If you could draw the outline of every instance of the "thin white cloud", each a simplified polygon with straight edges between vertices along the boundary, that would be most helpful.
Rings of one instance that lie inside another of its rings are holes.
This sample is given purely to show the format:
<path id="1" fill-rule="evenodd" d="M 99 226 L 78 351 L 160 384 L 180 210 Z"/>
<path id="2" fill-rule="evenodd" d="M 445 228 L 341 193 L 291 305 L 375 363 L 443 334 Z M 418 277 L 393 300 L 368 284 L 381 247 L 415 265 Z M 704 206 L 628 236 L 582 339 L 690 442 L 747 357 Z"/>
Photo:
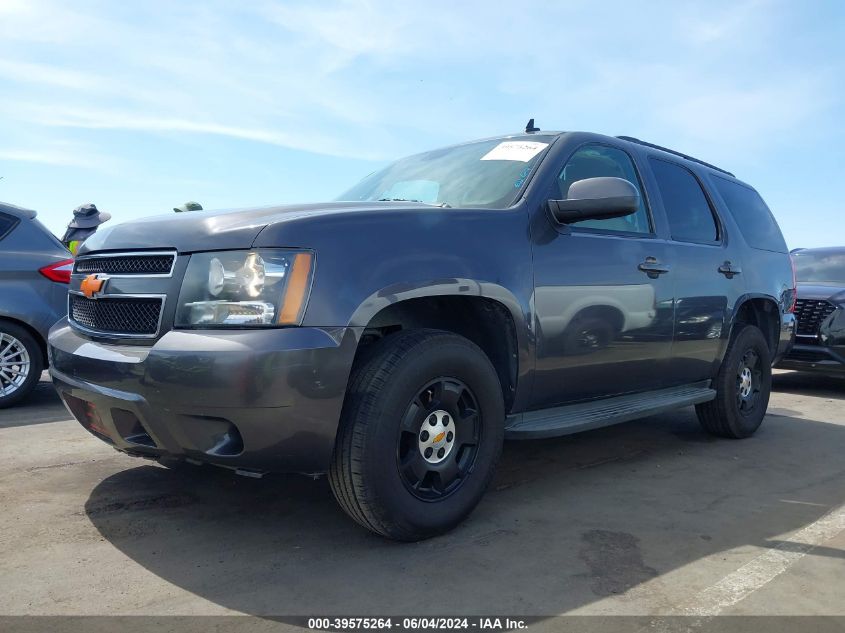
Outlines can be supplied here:
<path id="1" fill-rule="evenodd" d="M 60 148 L 15 148 L 0 148 L 0 161 L 36 163 L 46 165 L 92 169 L 100 169 L 107 165 L 107 161 L 103 157 L 93 154 L 89 151 L 77 151 Z"/>
<path id="2" fill-rule="evenodd" d="M 55 107 L 32 103 L 25 107 L 26 112 L 18 113 L 19 118 L 41 126 L 99 130 L 118 130 L 157 133 L 173 133 L 206 134 L 263 143 L 329 155 L 348 157 L 382 158 L 371 154 L 369 148 L 357 148 L 352 152 L 329 137 L 312 131 L 299 136 L 276 130 L 228 125 L 210 121 L 194 120 L 163 115 L 147 115 L 113 109 Z"/>
<path id="3" fill-rule="evenodd" d="M 337 156 L 380 159 L 416 148 L 428 137 L 437 142 L 513 129 L 527 117 L 543 112 L 545 125 L 568 128 L 589 126 L 608 131 L 653 133 L 722 143 L 728 149 L 740 134 L 744 142 L 764 143 L 787 124 L 796 127 L 830 103 L 829 68 L 758 70 L 757 62 L 771 44 L 760 38 L 784 26 L 771 18 L 768 3 L 758 0 L 693 8 L 666 3 L 644 14 L 641 8 L 622 2 L 606 8 L 619 22 L 600 20 L 592 3 L 494 5 L 479 2 L 422 4 L 368 0 L 317 3 L 268 1 L 238 5 L 195 3 L 150 3 L 125 12 L 106 2 L 72 8 L 44 0 L 0 1 L 0 81 L 6 80 L 1 107 L 8 125 L 21 122 L 60 134 L 65 130 L 131 131 L 154 134 L 214 135 Z"/>
<path id="4" fill-rule="evenodd" d="M 43 64 L 0 59 L 0 76 L 15 82 L 37 84 L 75 90 L 92 90 L 99 89 L 103 84 L 102 79 L 90 73 Z"/>
<path id="5" fill-rule="evenodd" d="M 736 2 L 720 10 L 714 10 L 713 5 L 703 4 L 692 5 L 685 10 L 686 14 L 682 19 L 681 24 L 684 36 L 697 44 L 712 46 L 729 43 L 737 38 L 758 37 L 765 28 L 765 19 L 761 20 L 761 16 L 771 16 L 774 9 L 772 0 L 747 0 L 740 2 Z"/>

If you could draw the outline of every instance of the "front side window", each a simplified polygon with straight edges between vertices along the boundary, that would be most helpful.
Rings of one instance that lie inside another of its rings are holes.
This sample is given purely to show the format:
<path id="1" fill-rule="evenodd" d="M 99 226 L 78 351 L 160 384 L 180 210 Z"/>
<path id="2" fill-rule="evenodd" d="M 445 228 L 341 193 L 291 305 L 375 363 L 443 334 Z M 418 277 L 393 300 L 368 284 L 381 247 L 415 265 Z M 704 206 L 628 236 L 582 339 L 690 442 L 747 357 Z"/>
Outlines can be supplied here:
<path id="1" fill-rule="evenodd" d="M 651 158 L 650 162 L 669 222 L 671 237 L 675 240 L 687 242 L 712 243 L 719 241 L 718 226 L 706 196 L 696 177 L 687 169 L 679 165 L 659 159 Z"/>
<path id="2" fill-rule="evenodd" d="M 572 155 L 559 173 L 555 186 L 557 190 L 551 192 L 551 199 L 566 199 L 571 185 L 578 180 L 597 177 L 614 177 L 626 179 L 636 187 L 640 195 L 640 204 L 636 213 L 624 217 L 598 220 L 584 220 L 570 224 L 571 227 L 633 233 L 652 233 L 641 184 L 630 156 L 622 150 L 604 145 L 592 144 L 583 146 Z"/>
<path id="3" fill-rule="evenodd" d="M 337 197 L 337 201 L 410 201 L 450 207 L 505 208 L 514 204 L 522 192 L 529 175 L 555 138 L 551 136 L 532 135 L 471 143 L 428 152 L 403 159 L 369 176 L 349 190 Z"/>

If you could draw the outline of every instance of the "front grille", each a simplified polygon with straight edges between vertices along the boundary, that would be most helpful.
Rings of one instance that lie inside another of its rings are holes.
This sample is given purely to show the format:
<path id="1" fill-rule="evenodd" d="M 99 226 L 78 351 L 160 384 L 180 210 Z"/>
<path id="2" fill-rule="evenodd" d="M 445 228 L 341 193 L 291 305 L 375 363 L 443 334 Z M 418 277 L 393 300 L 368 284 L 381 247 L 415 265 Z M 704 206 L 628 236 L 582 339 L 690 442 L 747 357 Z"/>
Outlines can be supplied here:
<path id="1" fill-rule="evenodd" d="M 821 323 L 831 314 L 833 313 L 836 307 L 828 301 L 822 300 L 797 299 L 795 309 L 795 315 L 798 321 L 797 334 L 807 336 L 814 336 L 818 335 Z"/>
<path id="2" fill-rule="evenodd" d="M 101 256 L 77 259 L 74 266 L 74 273 L 86 274 L 95 273 L 101 273 L 117 275 L 150 275 L 169 274 L 172 268 L 175 256 L 171 254 L 135 254 L 119 256 Z"/>
<path id="3" fill-rule="evenodd" d="M 133 336 L 153 336 L 157 334 L 162 306 L 162 298 L 109 298 L 89 299 L 71 293 L 69 303 L 69 315 L 72 322 L 86 329 L 107 334 L 119 334 Z"/>

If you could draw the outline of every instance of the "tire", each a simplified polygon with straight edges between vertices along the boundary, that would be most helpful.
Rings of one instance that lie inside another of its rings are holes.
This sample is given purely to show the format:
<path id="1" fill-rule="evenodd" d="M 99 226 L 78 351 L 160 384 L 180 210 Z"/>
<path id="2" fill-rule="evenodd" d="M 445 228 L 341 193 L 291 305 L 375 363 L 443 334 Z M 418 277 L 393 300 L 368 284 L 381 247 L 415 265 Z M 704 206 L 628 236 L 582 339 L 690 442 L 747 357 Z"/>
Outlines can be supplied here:
<path id="1" fill-rule="evenodd" d="M 43 370 L 43 353 L 40 344 L 26 329 L 13 323 L 0 321 L 0 408 L 10 407 L 18 403 L 30 394 L 36 386 Z"/>
<path id="2" fill-rule="evenodd" d="M 738 439 L 749 437 L 754 434 L 762 422 L 769 402 L 772 380 L 770 350 L 762 333 L 756 326 L 744 325 L 734 333 L 714 384 L 717 394 L 715 400 L 695 406 L 700 425 L 708 432 L 717 436 Z M 744 373 L 746 367 L 750 372 Z"/>
<path id="3" fill-rule="evenodd" d="M 499 379 L 487 356 L 471 341 L 450 333 L 422 329 L 399 332 L 375 343 L 353 369 L 343 409 L 329 479 L 334 496 L 345 512 L 361 525 L 382 536 L 398 541 L 416 541 L 446 532 L 468 517 L 488 487 L 500 455 L 504 436 L 504 403 Z"/>

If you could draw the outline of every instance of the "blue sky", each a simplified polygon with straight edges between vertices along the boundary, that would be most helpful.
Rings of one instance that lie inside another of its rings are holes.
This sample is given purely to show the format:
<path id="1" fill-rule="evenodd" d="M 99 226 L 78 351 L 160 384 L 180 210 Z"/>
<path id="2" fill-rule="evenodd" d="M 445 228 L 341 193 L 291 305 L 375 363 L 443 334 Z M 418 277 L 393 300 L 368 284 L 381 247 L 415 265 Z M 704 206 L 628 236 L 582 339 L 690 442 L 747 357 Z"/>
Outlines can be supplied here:
<path id="1" fill-rule="evenodd" d="M 455 142 L 519 130 L 530 116 L 543 128 L 632 135 L 683 151 L 724 167 L 756 187 L 772 207 L 791 247 L 845 244 L 845 113 L 845 2 L 768 0 L 691 2 L 488 2 L 325 1 L 157 2 L 0 0 L 0 200 L 34 208 L 53 231 L 61 234 L 75 206 L 90 201 L 114 215 L 113 222 L 161 213 L 188 199 L 216 208 L 330 199 L 392 158 Z"/>

